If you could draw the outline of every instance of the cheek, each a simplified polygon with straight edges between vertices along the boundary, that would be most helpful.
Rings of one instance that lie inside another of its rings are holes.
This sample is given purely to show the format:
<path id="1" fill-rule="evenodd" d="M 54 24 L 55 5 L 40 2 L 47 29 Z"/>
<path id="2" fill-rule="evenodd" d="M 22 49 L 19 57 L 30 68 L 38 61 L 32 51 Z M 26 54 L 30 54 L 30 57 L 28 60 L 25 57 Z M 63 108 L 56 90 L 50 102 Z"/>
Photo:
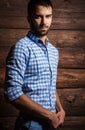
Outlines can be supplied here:
<path id="1" fill-rule="evenodd" d="M 39 26 L 41 22 L 38 18 L 38 20 L 34 20 L 35 25 L 38 26 Z"/>
<path id="2" fill-rule="evenodd" d="M 48 25 L 50 26 L 52 22 L 52 20 L 50 18 L 48 21 Z"/>

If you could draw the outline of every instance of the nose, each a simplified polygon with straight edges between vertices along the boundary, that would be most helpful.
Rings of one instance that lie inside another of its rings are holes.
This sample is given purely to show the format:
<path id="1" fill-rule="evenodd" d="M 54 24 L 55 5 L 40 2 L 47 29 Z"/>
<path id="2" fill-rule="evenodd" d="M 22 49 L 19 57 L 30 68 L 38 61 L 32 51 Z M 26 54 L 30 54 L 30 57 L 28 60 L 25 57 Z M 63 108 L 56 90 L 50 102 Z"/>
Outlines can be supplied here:
<path id="1" fill-rule="evenodd" d="M 41 19 L 41 25 L 47 24 L 46 23 L 46 19 L 47 18 L 43 17 Z"/>

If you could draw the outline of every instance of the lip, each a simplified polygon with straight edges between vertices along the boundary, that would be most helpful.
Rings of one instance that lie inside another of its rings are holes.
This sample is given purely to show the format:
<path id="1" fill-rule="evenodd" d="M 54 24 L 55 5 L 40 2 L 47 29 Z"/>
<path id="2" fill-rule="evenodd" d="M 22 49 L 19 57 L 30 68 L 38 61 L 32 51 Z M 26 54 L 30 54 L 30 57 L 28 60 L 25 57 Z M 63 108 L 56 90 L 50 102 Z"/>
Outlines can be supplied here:
<path id="1" fill-rule="evenodd" d="M 47 30 L 48 28 L 47 27 L 43 27 L 43 28 L 40 29 L 42 30 Z"/>
<path id="2" fill-rule="evenodd" d="M 47 30 L 47 28 L 43 28 L 40 30 Z"/>

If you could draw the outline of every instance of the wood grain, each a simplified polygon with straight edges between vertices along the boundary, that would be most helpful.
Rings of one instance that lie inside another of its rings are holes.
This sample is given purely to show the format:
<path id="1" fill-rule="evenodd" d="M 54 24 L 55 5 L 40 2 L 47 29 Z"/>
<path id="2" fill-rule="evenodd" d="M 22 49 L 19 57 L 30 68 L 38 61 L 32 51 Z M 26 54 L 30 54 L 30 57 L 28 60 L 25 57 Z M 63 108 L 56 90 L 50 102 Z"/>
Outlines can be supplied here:
<path id="1" fill-rule="evenodd" d="M 14 0 L 10 1 L 12 0 L 6 0 L 8 1 L 4 0 L 2 1 L 4 2 L 0 1 L 0 16 L 4 16 L 2 15 L 7 16 L 15 16 L 13 17 L 18 16 L 26 16 L 27 14 L 27 1 L 23 0 L 19 1 L 21 0 L 17 1 L 17 0 L 16 1 Z M 55 9 L 58 11 L 63 12 L 59 14 L 64 14 L 63 13 L 68 11 L 69 9 L 69 12 L 85 12 L 85 7 L 84 9 L 85 1 L 83 0 L 81 0 L 81 3 L 80 0 L 73 0 L 75 1 L 69 0 L 64 0 L 66 1 L 62 0 L 63 1 L 59 3 L 61 4 L 59 4 L 53 0 L 52 1 L 54 8 Z M 56 12 L 54 9 L 55 14 L 53 15 L 56 16 Z M 58 14 L 60 13 L 57 13 Z"/>
<path id="2" fill-rule="evenodd" d="M 72 88 L 74 89 L 57 89 L 58 92 L 63 106 L 66 112 L 66 115 L 69 116 L 85 116 L 85 91 L 84 93 L 83 88 L 74 88 L 76 89 Z M 5 101 L 4 96 L 4 90 L 2 89 L 0 89 L 0 100 L 1 98 L 0 105 L 0 116 L 17 116 L 18 112 L 17 109 L 16 109 L 11 105 Z"/>
<path id="3" fill-rule="evenodd" d="M 53 45 L 58 48 L 64 48 L 69 47 L 77 49 L 77 48 L 81 48 L 85 49 L 85 33 L 84 31 L 74 30 L 50 30 L 48 34 L 48 37 Z M 11 46 L 15 44 L 18 40 L 26 35 L 27 35 L 27 34 L 29 30 L 30 29 L 0 29 L 0 49 L 2 45 L 3 46 Z"/>
<path id="4" fill-rule="evenodd" d="M 59 88 L 63 88 L 61 89 L 65 88 L 69 88 L 67 89 L 72 88 L 83 88 L 84 90 L 85 86 L 85 69 L 58 69 L 57 86 Z M 0 69 L 0 88 L 3 88 L 4 86 L 5 72 L 5 68 L 1 68 L 3 69 Z"/>
<path id="5" fill-rule="evenodd" d="M 78 69 L 59 69 L 58 72 L 58 77 L 57 84 L 58 88 L 85 88 L 85 70 L 81 69 L 80 70 Z"/>
<path id="6" fill-rule="evenodd" d="M 85 0 L 56 0 L 51 0 L 53 4 L 54 9 L 53 10 L 53 22 L 50 30 L 48 34 L 48 37 L 52 43 L 59 51 L 59 64 L 58 69 L 57 86 L 57 90 L 59 94 L 62 104 L 66 112 L 66 117 L 65 122 L 63 127 L 60 127 L 56 130 L 85 130 L 85 77 Z M 30 0 L 0 0 L 0 130 L 13 130 L 16 118 L 18 115 L 19 111 L 6 101 L 5 97 L 4 96 L 4 92 L 5 84 L 4 86 L 5 74 L 5 63 L 6 57 L 12 45 L 14 45 L 18 40 L 26 35 L 30 29 L 29 23 L 27 21 L 27 2 Z"/>
<path id="7" fill-rule="evenodd" d="M 59 17 L 57 16 L 56 18 L 54 15 L 52 24 L 51 29 L 65 29 L 69 30 L 67 29 L 73 30 L 71 29 L 79 30 L 77 29 L 81 30 L 85 30 L 85 17 L 84 19 L 85 12 L 84 14 L 82 13 L 81 12 L 80 17 L 75 17 L 77 16 L 72 17 L 74 16 L 70 17 L 63 17 L 65 16 Z M 0 22 L 0 28 L 4 28 L 9 29 L 13 28 L 16 29 L 23 29 L 21 28 L 25 29 L 30 28 L 29 24 L 27 20 L 27 17 L 16 17 L 10 16 L 12 17 L 4 16 L 6 17 L 2 16 L 1 15 Z"/>
<path id="8" fill-rule="evenodd" d="M 65 49 L 61 48 L 57 49 L 59 50 L 59 68 L 69 68 L 67 69 L 72 68 L 81 69 L 79 68 L 85 69 L 85 52 L 84 48 L 77 48 L 79 49 L 75 48 L 63 48 Z M 5 67 L 6 62 L 6 58 L 11 47 L 0 47 L 0 53 L 1 51 L 0 56 L 0 61 L 1 61 L 0 65 L 1 69 L 3 67 Z"/>
<path id="9" fill-rule="evenodd" d="M 63 127 L 59 128 L 56 129 L 61 130 L 63 129 L 64 130 L 85 130 L 84 121 L 85 123 L 85 117 L 81 116 L 83 117 L 77 117 L 73 116 L 75 117 L 66 117 Z M 0 120 L 0 126 L 1 130 L 14 130 L 14 126 L 16 119 L 16 117 L 1 117 Z"/>

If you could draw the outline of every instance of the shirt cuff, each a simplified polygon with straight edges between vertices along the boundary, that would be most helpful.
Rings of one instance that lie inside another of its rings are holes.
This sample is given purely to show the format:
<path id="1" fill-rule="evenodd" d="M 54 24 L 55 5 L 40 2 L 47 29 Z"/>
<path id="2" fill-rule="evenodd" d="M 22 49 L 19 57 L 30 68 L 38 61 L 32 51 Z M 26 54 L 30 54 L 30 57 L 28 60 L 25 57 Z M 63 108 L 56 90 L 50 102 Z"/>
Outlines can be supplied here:
<path id="1" fill-rule="evenodd" d="M 20 87 L 9 87 L 5 92 L 5 96 L 7 97 L 9 101 L 12 101 L 20 97 L 23 93 L 22 88 Z"/>

